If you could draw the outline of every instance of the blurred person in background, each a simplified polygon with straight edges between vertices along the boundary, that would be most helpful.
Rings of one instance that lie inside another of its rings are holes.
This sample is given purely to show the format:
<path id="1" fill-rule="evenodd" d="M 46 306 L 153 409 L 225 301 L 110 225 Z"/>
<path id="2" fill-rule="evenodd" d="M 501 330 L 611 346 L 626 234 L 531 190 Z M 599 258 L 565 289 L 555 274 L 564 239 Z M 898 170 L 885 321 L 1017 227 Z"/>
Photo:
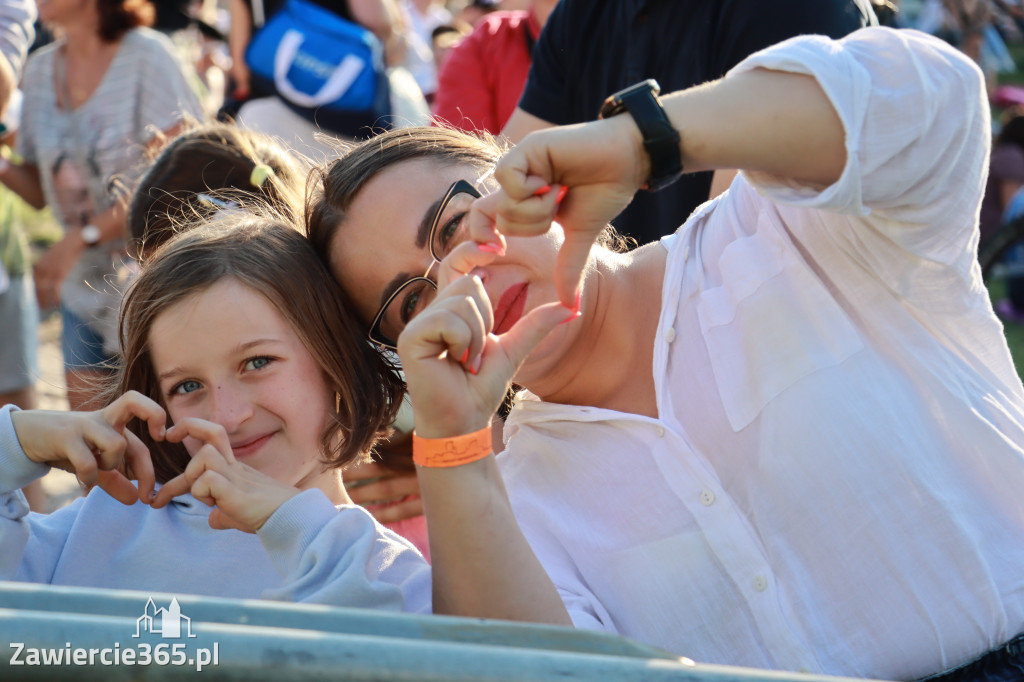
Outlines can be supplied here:
<path id="1" fill-rule="evenodd" d="M 199 104 L 167 37 L 145 27 L 153 23 L 153 6 L 143 0 L 44 0 L 38 4 L 41 21 L 53 28 L 58 40 L 34 53 L 27 62 L 22 86 L 24 93 L 23 115 L 17 143 L 19 162 L 2 165 L 0 180 L 35 208 L 51 207 L 64 235 L 43 254 L 34 267 L 35 291 L 41 308 L 61 307 L 62 345 L 70 408 L 87 409 L 117 352 L 116 319 L 122 289 L 133 269 L 125 248 L 125 219 L 118 186 L 129 183 L 148 147 L 158 145 L 165 135 L 173 135 L 185 118 L 200 116 Z"/>
<path id="2" fill-rule="evenodd" d="M 26 238 L 14 215 L 13 196 L 5 191 L 0 196 L 0 326 L 4 331 L 4 338 L 0 348 L 0 403 L 12 403 L 24 409 L 35 408 L 34 382 L 38 375 L 37 350 L 38 307 L 35 299 L 29 253 Z M 0 140 L 5 145 L 12 141 L 20 112 L 21 95 L 17 88 L 26 55 L 34 37 L 35 4 L 30 0 L 1 0 L 0 5 L 0 124 L 4 128 Z M 9 165 L 8 154 L 0 158 L 0 167 Z"/>
<path id="3" fill-rule="evenodd" d="M 432 104 L 437 87 L 437 68 L 433 51 L 433 31 L 442 25 L 450 25 L 453 19 L 452 14 L 441 0 L 403 0 L 401 8 L 407 31 L 407 50 L 404 64 L 416 80 L 428 104 Z"/>
<path id="4" fill-rule="evenodd" d="M 445 61 L 453 48 L 458 45 L 468 32 L 461 25 L 447 24 L 438 27 L 433 30 L 431 38 L 431 42 L 434 59 L 435 67 L 439 72 Z"/>
<path id="5" fill-rule="evenodd" d="M 532 49 L 542 29 L 558 0 L 535 0 L 527 10 L 497 11 L 485 15 L 472 33 L 450 50 L 449 57 L 439 71 L 437 92 L 434 108 L 434 117 L 466 131 L 485 130 L 493 134 L 499 134 L 515 109 L 523 90 L 530 69 Z"/>

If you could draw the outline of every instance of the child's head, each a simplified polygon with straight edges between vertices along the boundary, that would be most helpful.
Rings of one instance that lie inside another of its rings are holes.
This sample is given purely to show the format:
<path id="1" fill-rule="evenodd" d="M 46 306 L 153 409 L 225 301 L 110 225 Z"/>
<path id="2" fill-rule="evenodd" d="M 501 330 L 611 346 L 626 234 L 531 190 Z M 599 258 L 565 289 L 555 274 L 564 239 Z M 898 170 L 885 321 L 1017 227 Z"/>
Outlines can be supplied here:
<path id="1" fill-rule="evenodd" d="M 173 238 L 145 267 L 124 298 L 119 333 L 124 356 L 111 396 L 135 389 L 168 409 L 169 421 L 195 416 L 224 425 L 234 449 L 253 457 L 248 463 L 289 484 L 300 484 L 326 467 L 339 467 L 366 453 L 395 417 L 403 389 L 394 369 L 370 347 L 358 330 L 343 294 L 301 234 L 286 221 L 238 213 L 228 214 Z M 152 454 L 157 481 L 165 482 L 183 471 L 190 458 L 183 446 L 151 441 L 143 429 L 136 430 Z M 305 467 L 296 476 L 296 462 Z"/>
<path id="2" fill-rule="evenodd" d="M 127 219 L 129 230 L 140 254 L 151 254 L 185 225 L 195 224 L 198 219 L 208 218 L 226 206 L 258 209 L 266 205 L 291 219 L 301 216 L 306 167 L 298 158 L 268 136 L 225 124 L 208 124 L 181 134 L 167 145 L 141 180 L 130 202 Z"/>

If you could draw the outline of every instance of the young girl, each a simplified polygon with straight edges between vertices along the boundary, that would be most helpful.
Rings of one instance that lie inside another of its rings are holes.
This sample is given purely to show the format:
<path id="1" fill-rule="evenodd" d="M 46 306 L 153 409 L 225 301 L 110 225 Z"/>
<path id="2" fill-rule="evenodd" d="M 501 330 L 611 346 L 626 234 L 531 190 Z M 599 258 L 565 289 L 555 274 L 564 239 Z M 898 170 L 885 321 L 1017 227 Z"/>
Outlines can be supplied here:
<path id="1" fill-rule="evenodd" d="M 914 679 L 957 668 L 946 679 L 1019 679 L 1024 658 L 1024 392 L 977 269 L 977 220 L 990 134 L 984 85 L 976 67 L 950 46 L 922 34 L 873 28 L 834 42 L 818 35 L 796 38 L 753 55 L 720 81 L 658 99 L 647 82 L 623 97 L 629 110 L 592 123 L 538 132 L 520 142 L 494 167 L 495 148 L 470 137 L 433 130 L 396 131 L 377 138 L 331 165 L 307 218 L 311 239 L 354 301 L 372 339 L 397 345 L 415 413 L 420 473 L 434 556 L 435 611 L 564 622 L 618 632 L 704 662 L 888 679 Z M 726 195 L 704 206 L 671 237 L 624 254 L 596 247 L 593 239 L 641 187 L 664 187 L 681 171 L 743 168 Z M 495 459 L 482 436 L 510 378 L 526 387 L 505 424 L 506 450 Z"/>
<path id="2" fill-rule="evenodd" d="M 137 250 L 143 260 L 186 226 L 224 211 L 269 208 L 296 221 L 301 217 L 303 209 L 303 189 L 308 169 L 303 159 L 287 151 L 272 138 L 231 125 L 207 124 L 181 134 L 166 146 L 142 179 L 134 194 L 128 210 L 128 226 Z M 354 462 L 346 468 L 345 480 L 354 502 L 364 505 L 381 522 L 413 543 L 429 561 L 428 535 L 416 475 L 412 465 L 408 439 L 398 438 L 395 433 L 376 448 L 373 460 Z"/>
<path id="3" fill-rule="evenodd" d="M 286 223 L 236 213 L 178 236 L 149 262 L 126 296 L 119 330 L 124 356 L 110 394 L 122 395 L 101 411 L 81 414 L 1 410 L 0 419 L 0 578 L 49 583 L 302 601 L 423 612 L 430 611 L 429 567 L 410 544 L 378 525 L 366 511 L 350 503 L 339 468 L 366 453 L 393 417 L 402 392 L 398 376 L 357 334 L 338 289 L 301 235 Z M 30 514 L 18 488 L 46 473 L 50 465 L 73 469 L 85 482 L 100 484 L 86 497 L 48 516 Z M 125 465 L 138 481 L 133 485 L 119 470 Z"/>

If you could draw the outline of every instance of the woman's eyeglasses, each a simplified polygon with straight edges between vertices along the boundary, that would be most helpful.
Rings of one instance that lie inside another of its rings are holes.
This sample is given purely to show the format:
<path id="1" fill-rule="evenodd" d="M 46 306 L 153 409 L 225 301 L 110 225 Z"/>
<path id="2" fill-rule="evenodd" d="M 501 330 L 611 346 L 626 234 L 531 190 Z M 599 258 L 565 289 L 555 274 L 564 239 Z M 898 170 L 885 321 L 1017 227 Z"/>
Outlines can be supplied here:
<path id="1" fill-rule="evenodd" d="M 397 339 L 409 321 L 429 304 L 435 298 L 437 287 L 436 282 L 430 278 L 430 271 L 459 244 L 467 239 L 469 231 L 468 218 L 470 204 L 482 194 L 467 180 L 459 180 L 450 187 L 444 196 L 432 221 L 427 241 L 433 261 L 423 276 L 414 277 L 406 281 L 391 294 L 379 310 L 370 327 L 369 338 L 377 344 L 395 350 Z"/>

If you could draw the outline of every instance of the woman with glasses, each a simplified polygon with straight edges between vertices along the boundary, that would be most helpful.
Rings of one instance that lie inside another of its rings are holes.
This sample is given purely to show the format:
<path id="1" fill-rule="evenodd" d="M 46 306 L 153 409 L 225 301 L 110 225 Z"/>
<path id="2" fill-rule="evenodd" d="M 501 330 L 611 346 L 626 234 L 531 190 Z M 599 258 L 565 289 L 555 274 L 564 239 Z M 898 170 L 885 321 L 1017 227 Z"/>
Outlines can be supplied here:
<path id="1" fill-rule="evenodd" d="M 534 133 L 496 163 L 501 151 L 486 141 L 439 130 L 398 131 L 372 140 L 330 166 L 307 212 L 309 233 L 378 343 L 398 347 L 413 405 L 418 438 L 414 450 L 431 530 L 436 610 L 458 613 L 546 621 L 614 631 L 704 662 L 892 679 L 914 679 L 964 666 L 943 679 L 981 679 L 980 669 L 1020 676 L 1024 645 L 1024 392 L 978 273 L 975 252 L 989 125 L 980 72 L 952 48 L 922 34 L 872 28 L 836 41 L 817 36 L 794 39 L 752 56 L 720 81 L 658 100 L 641 87 L 612 100 L 606 120 Z M 679 168 L 689 171 L 744 168 L 726 195 L 701 207 L 673 236 L 624 254 L 594 245 L 594 239 L 639 188 L 667 186 Z M 506 451 L 493 458 L 480 437 L 510 380 L 524 387 L 505 425 Z"/>

